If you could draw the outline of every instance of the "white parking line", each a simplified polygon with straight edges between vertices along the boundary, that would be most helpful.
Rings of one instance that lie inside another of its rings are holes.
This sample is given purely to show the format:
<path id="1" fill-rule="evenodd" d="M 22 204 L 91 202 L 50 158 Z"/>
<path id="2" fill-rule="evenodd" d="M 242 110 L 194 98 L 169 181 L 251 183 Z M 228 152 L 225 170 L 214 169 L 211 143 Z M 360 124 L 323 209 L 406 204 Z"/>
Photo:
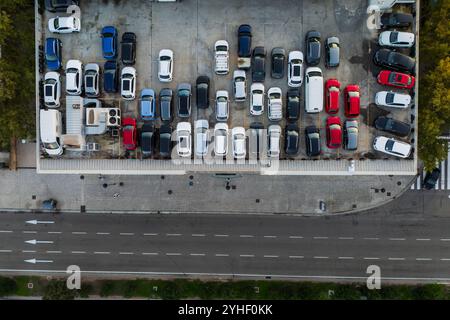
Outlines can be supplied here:
<path id="1" fill-rule="evenodd" d="M 59 254 L 63 252 L 59 251 L 46 251 L 46 253 L 53 254 Z"/>
<path id="2" fill-rule="evenodd" d="M 379 260 L 379 258 L 377 257 L 365 257 L 362 259 L 367 260 Z"/>
<path id="3" fill-rule="evenodd" d="M 189 255 L 194 256 L 205 256 L 205 254 L 203 253 L 192 253 Z"/>
<path id="4" fill-rule="evenodd" d="M 390 258 L 392 257 L 388 258 L 388 260 L 395 261 L 403 261 L 406 259 L 404 258 L 400 258 L 394 257 Z"/>
<path id="5" fill-rule="evenodd" d="M 450 258 L 442 258 L 439 260 L 444 261 L 450 261 Z"/>
<path id="6" fill-rule="evenodd" d="M 94 254 L 110 254 L 110 252 L 101 252 L 95 251 Z"/>
<path id="7" fill-rule="evenodd" d="M 166 236 L 181 236 L 181 234 L 177 233 L 167 233 Z"/>
<path id="8" fill-rule="evenodd" d="M 83 251 L 71 251 L 72 254 L 84 254 L 87 252 Z"/>
<path id="9" fill-rule="evenodd" d="M 182 254 L 180 253 L 166 253 L 167 256 L 179 256 Z"/>
<path id="10" fill-rule="evenodd" d="M 304 257 L 305 256 L 292 255 L 290 256 L 289 257 L 289 258 L 294 259 L 303 259 Z"/>
<path id="11" fill-rule="evenodd" d="M 143 233 L 144 236 L 156 236 L 159 234 L 157 233 Z"/>
<path id="12" fill-rule="evenodd" d="M 119 255 L 132 255 L 135 253 L 131 252 L 119 252 Z"/>
<path id="13" fill-rule="evenodd" d="M 441 238 L 440 241 L 450 241 L 450 238 Z M 449 180 L 450 180 L 450 179 L 449 178 Z"/>
<path id="14" fill-rule="evenodd" d="M 241 235 L 238 237 L 245 238 L 251 238 L 255 236 L 251 235 Z"/>
<path id="15" fill-rule="evenodd" d="M 324 256 L 315 256 L 312 258 L 317 259 L 327 259 L 330 257 Z"/>
<path id="16" fill-rule="evenodd" d="M 152 252 L 143 252 L 142 255 L 157 255 L 160 253 Z"/>
<path id="17" fill-rule="evenodd" d="M 97 232 L 96 235 L 110 235 L 110 233 L 108 232 Z"/>
<path id="18" fill-rule="evenodd" d="M 35 234 L 38 232 L 36 231 L 21 231 L 25 234 Z"/>
<path id="19" fill-rule="evenodd" d="M 190 236 L 197 237 L 203 237 L 206 235 L 204 234 L 193 234 Z"/>
<path id="20" fill-rule="evenodd" d="M 324 239 L 328 239 L 328 237 L 316 236 L 318 237 L 313 237 L 313 239 L 320 240 Z"/>
<path id="21" fill-rule="evenodd" d="M 11 233 L 14 231 L 10 230 L 0 230 L 0 233 Z"/>
<path id="22" fill-rule="evenodd" d="M 342 240 L 352 240 L 355 238 L 353 237 L 340 237 L 337 239 Z"/>
<path id="23" fill-rule="evenodd" d="M 432 239 L 426 238 L 417 238 L 416 241 L 429 241 Z"/>
<path id="24" fill-rule="evenodd" d="M 338 259 L 346 260 L 350 260 L 355 258 L 353 257 L 338 257 Z"/>
<path id="25" fill-rule="evenodd" d="M 254 257 L 254 255 L 248 254 L 244 254 L 240 255 L 240 257 Z"/>
<path id="26" fill-rule="evenodd" d="M 36 253 L 36 250 L 22 250 L 22 253 Z"/>
<path id="27" fill-rule="evenodd" d="M 227 257 L 230 255 L 228 254 L 215 254 L 215 256 L 220 257 Z"/>
<path id="28" fill-rule="evenodd" d="M 267 258 L 277 258 L 280 256 L 276 255 L 265 255 L 262 257 Z"/>
<path id="29" fill-rule="evenodd" d="M 213 236 L 218 237 L 227 237 L 230 235 L 226 234 L 216 234 Z"/>
<path id="30" fill-rule="evenodd" d="M 88 233 L 86 232 L 72 232 L 72 234 L 80 235 L 84 235 Z"/>
<path id="31" fill-rule="evenodd" d="M 404 241 L 407 239 L 403 238 L 390 238 L 387 240 L 394 241 Z"/>
<path id="32" fill-rule="evenodd" d="M 62 232 L 58 231 L 48 231 L 48 234 L 62 234 Z"/>
<path id="33" fill-rule="evenodd" d="M 0 253 L 9 253 L 13 251 L 11 250 L 6 250 L 2 249 L 4 250 L 0 250 Z"/>
<path id="34" fill-rule="evenodd" d="M 430 261 L 433 259 L 429 258 L 416 258 L 417 261 Z"/>
<path id="35" fill-rule="evenodd" d="M 267 235 L 265 236 L 263 237 L 265 238 L 277 238 L 277 236 Z"/>
<path id="36" fill-rule="evenodd" d="M 119 233 L 119 235 L 124 236 L 132 236 L 135 234 L 133 233 Z"/>
<path id="37" fill-rule="evenodd" d="M 362 239 L 367 240 L 379 240 L 379 238 L 375 237 L 365 237 Z"/>
<path id="38" fill-rule="evenodd" d="M 289 236 L 289 238 L 294 239 L 303 239 L 303 236 Z"/>

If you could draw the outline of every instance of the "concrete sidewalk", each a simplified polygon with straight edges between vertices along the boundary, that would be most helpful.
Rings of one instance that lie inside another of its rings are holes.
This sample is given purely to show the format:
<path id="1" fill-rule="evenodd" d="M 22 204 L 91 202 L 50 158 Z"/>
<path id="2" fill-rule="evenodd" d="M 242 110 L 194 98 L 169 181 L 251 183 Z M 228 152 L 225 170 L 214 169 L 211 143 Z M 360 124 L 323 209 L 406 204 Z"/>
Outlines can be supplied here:
<path id="1" fill-rule="evenodd" d="M 280 177 L 253 175 L 238 176 L 229 180 L 209 174 L 200 174 L 181 176 L 108 176 L 88 175 L 84 176 L 74 175 L 39 175 L 32 169 L 19 169 L 18 171 L 0 170 L 0 211 L 38 211 L 44 199 L 52 198 L 58 201 L 58 210 L 65 212 L 85 212 L 89 213 L 102 212 L 120 213 L 125 212 L 148 213 L 264 213 L 315 214 L 353 212 L 376 207 L 398 197 L 414 180 L 414 176 L 381 176 L 377 177 L 351 176 L 318 177 L 312 176 L 284 176 Z M 320 200 L 326 204 L 326 212 L 320 211 Z"/>

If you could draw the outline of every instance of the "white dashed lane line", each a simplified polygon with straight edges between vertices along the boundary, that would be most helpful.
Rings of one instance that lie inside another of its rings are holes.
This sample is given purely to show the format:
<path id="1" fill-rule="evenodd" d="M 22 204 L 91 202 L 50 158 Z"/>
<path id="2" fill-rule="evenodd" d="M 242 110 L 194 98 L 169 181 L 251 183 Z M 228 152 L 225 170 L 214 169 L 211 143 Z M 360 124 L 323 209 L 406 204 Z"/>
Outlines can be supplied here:
<path id="1" fill-rule="evenodd" d="M 216 257 L 227 257 L 230 255 L 228 254 L 215 254 Z"/>
<path id="2" fill-rule="evenodd" d="M 62 232 L 58 231 L 49 231 L 46 233 L 51 234 L 62 234 Z"/>
<path id="3" fill-rule="evenodd" d="M 312 258 L 317 259 L 327 259 L 330 257 L 324 256 L 315 256 Z"/>
<path id="4" fill-rule="evenodd" d="M 85 235 L 88 233 L 86 232 L 72 232 L 72 234 L 79 235 Z"/>
<path id="5" fill-rule="evenodd" d="M 268 235 L 266 235 L 262 237 L 266 238 L 277 238 L 277 236 Z"/>
<path id="6" fill-rule="evenodd" d="M 71 251 L 72 254 L 86 254 L 86 252 L 84 251 Z"/>
<path id="7" fill-rule="evenodd" d="M 216 234 L 213 236 L 218 237 L 229 237 L 229 235 L 227 234 Z"/>
<path id="8" fill-rule="evenodd" d="M 303 239 L 303 236 L 297 236 L 293 235 L 295 236 L 289 236 L 290 239 Z"/>
<path id="9" fill-rule="evenodd" d="M 407 239 L 403 238 L 390 238 L 387 240 L 394 241 L 404 241 Z"/>
<path id="10" fill-rule="evenodd" d="M 418 241 L 429 241 L 432 239 L 426 238 L 418 238 L 414 240 Z"/>
<path id="11" fill-rule="evenodd" d="M 22 233 L 27 234 L 35 234 L 38 232 L 36 231 L 22 231 Z"/>
<path id="12" fill-rule="evenodd" d="M 100 251 L 102 252 L 96 251 L 95 250 L 94 254 L 101 254 L 99 255 L 106 254 L 110 254 L 110 252 L 104 252 Z"/>
<path id="13" fill-rule="evenodd" d="M 135 234 L 133 233 L 121 233 L 118 235 L 125 236 L 132 236 Z"/>
<path id="14" fill-rule="evenodd" d="M 405 259 L 406 258 L 394 257 L 389 257 L 388 260 L 393 261 L 404 261 Z"/>
<path id="15" fill-rule="evenodd" d="M 131 252 L 119 252 L 119 255 L 132 255 L 135 253 Z"/>
<path id="16" fill-rule="evenodd" d="M 106 232 L 97 232 L 96 235 L 110 235 L 110 233 Z"/>
<path id="17" fill-rule="evenodd" d="M 365 257 L 362 259 L 367 260 L 378 260 L 381 258 L 375 257 Z"/>
<path id="18" fill-rule="evenodd" d="M 238 237 L 245 238 L 252 238 L 255 236 L 251 235 L 241 235 Z"/>
<path id="19" fill-rule="evenodd" d="M 205 254 L 203 253 L 190 253 L 190 256 L 205 256 Z"/>
<path id="20" fill-rule="evenodd" d="M 293 255 L 288 257 L 291 259 L 302 259 L 305 257 L 303 256 Z"/>
<path id="21" fill-rule="evenodd" d="M 46 253 L 51 254 L 59 254 L 63 252 L 61 251 L 53 251 L 50 250 L 46 251 Z"/>
<path id="22" fill-rule="evenodd" d="M 277 258 L 280 256 L 276 255 L 264 255 L 264 258 Z"/>
<path id="23" fill-rule="evenodd" d="M 329 239 L 329 237 L 319 236 L 315 237 L 313 237 L 313 239 L 318 240 L 322 240 Z"/>
<path id="24" fill-rule="evenodd" d="M 248 258 L 252 258 L 255 256 L 252 254 L 242 254 L 238 256 Z"/>
<path id="25" fill-rule="evenodd" d="M 194 234 L 190 235 L 193 237 L 205 237 L 205 234 Z"/>
<path id="26" fill-rule="evenodd" d="M 338 237 L 339 240 L 352 240 L 355 238 L 353 237 Z"/>
<path id="27" fill-rule="evenodd" d="M 12 250 L 4 249 L 2 250 L 0 250 L 0 253 L 8 253 L 12 252 Z"/>
<path id="28" fill-rule="evenodd" d="M 183 234 L 175 233 L 167 233 L 166 236 L 180 236 Z"/>
<path id="29" fill-rule="evenodd" d="M 36 253 L 36 250 L 22 250 L 22 253 Z"/>
<path id="30" fill-rule="evenodd" d="M 151 256 L 159 255 L 159 253 L 153 252 L 143 252 L 142 255 L 153 255 Z"/>
<path id="31" fill-rule="evenodd" d="M 366 237 L 362 239 L 366 240 L 379 240 L 379 238 L 375 237 Z"/>
<path id="32" fill-rule="evenodd" d="M 355 258 L 353 257 L 338 257 L 338 259 L 343 260 L 352 260 Z"/>
<path id="33" fill-rule="evenodd" d="M 180 253 L 166 253 L 167 256 L 179 256 L 182 254 Z"/>
<path id="34" fill-rule="evenodd" d="M 429 258 L 416 258 L 417 261 L 430 261 L 433 259 Z"/>
<path id="35" fill-rule="evenodd" d="M 144 236 L 156 236 L 159 234 L 157 233 L 143 233 Z"/>
<path id="36" fill-rule="evenodd" d="M 0 233 L 13 233 L 13 231 L 11 230 L 0 230 Z"/>

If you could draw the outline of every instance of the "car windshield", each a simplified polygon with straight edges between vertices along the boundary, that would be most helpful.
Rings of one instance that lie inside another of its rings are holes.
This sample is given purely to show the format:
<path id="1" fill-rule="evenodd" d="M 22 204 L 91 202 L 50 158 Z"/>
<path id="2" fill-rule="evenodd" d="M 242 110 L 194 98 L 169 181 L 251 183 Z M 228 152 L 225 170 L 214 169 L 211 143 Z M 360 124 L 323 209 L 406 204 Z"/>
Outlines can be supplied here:
<path id="1" fill-rule="evenodd" d="M 166 61 L 170 60 L 170 57 L 168 56 L 161 56 L 160 59 L 160 61 Z"/>
<path id="2" fill-rule="evenodd" d="M 178 94 L 180 95 L 178 96 L 189 96 L 189 90 L 183 89 L 181 90 L 180 90 Z"/>
<path id="3" fill-rule="evenodd" d="M 225 97 L 218 97 L 217 101 L 220 102 L 226 102 L 227 100 L 227 98 Z"/>
<path id="4" fill-rule="evenodd" d="M 281 94 L 279 93 L 273 93 L 269 96 L 274 99 L 278 99 L 281 98 Z"/>
<path id="5" fill-rule="evenodd" d="M 59 148 L 59 145 L 55 142 L 51 142 L 53 143 L 44 143 L 44 147 L 45 149 L 54 150 Z"/>
<path id="6" fill-rule="evenodd" d="M 332 92 L 339 92 L 339 89 L 337 87 L 333 86 L 329 88 L 329 91 Z"/>
<path id="7" fill-rule="evenodd" d="M 398 39 L 398 32 L 391 32 L 390 35 L 389 39 L 391 43 L 396 43 Z"/>
<path id="8" fill-rule="evenodd" d="M 45 88 L 45 95 L 48 96 L 52 96 L 53 94 L 53 86 L 51 85 L 46 85 Z"/>
<path id="9" fill-rule="evenodd" d="M 48 54 L 46 54 L 46 59 L 49 61 L 56 61 L 58 60 L 56 55 Z"/>
<path id="10" fill-rule="evenodd" d="M 386 98 L 386 103 L 389 104 L 393 103 L 395 95 L 396 94 L 391 93 L 387 93 Z"/>
<path id="11" fill-rule="evenodd" d="M 91 87 L 93 86 L 94 80 L 93 82 L 94 78 L 95 77 L 89 76 L 87 77 L 86 78 L 86 86 Z"/>
<path id="12" fill-rule="evenodd" d="M 216 51 L 227 51 L 227 46 L 217 46 L 216 49 Z"/>
<path id="13" fill-rule="evenodd" d="M 54 28 L 57 29 L 59 28 L 59 19 L 54 19 Z"/>
<path id="14" fill-rule="evenodd" d="M 389 140 L 386 142 L 385 149 L 386 151 L 391 152 L 393 149 L 394 144 L 394 140 Z"/>
<path id="15" fill-rule="evenodd" d="M 301 70 L 300 66 L 296 66 L 298 65 L 294 66 L 293 71 L 293 76 L 297 77 L 300 76 L 300 72 Z"/>
<path id="16" fill-rule="evenodd" d="M 348 93 L 349 97 L 358 97 L 360 96 L 359 92 L 355 91 L 351 91 Z"/>
<path id="17" fill-rule="evenodd" d="M 300 101 L 298 96 L 290 96 L 289 98 L 289 102 L 292 103 L 299 103 L 299 101 Z"/>

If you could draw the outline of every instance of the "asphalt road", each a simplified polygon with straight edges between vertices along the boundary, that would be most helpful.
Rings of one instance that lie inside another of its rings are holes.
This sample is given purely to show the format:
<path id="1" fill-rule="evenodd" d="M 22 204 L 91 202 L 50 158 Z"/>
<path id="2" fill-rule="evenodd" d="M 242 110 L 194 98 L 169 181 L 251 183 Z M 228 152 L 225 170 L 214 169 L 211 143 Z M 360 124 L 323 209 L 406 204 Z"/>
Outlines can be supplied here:
<path id="1" fill-rule="evenodd" d="M 3 213 L 0 220 L 0 273 L 53 273 L 64 272 L 69 265 L 78 265 L 85 274 L 106 275 L 157 276 L 166 275 L 185 276 L 295 278 L 364 281 L 367 267 L 371 265 L 379 265 L 383 279 L 395 281 L 450 281 L 450 214 L 448 193 L 439 191 L 429 192 L 410 191 L 396 201 L 365 214 L 311 218 L 288 216 L 230 215 L 189 215 L 93 214 L 65 213 L 57 215 L 47 214 Z M 36 220 L 54 223 L 29 224 L 25 221 Z M 25 242 L 30 240 L 45 241 L 37 244 Z"/>

